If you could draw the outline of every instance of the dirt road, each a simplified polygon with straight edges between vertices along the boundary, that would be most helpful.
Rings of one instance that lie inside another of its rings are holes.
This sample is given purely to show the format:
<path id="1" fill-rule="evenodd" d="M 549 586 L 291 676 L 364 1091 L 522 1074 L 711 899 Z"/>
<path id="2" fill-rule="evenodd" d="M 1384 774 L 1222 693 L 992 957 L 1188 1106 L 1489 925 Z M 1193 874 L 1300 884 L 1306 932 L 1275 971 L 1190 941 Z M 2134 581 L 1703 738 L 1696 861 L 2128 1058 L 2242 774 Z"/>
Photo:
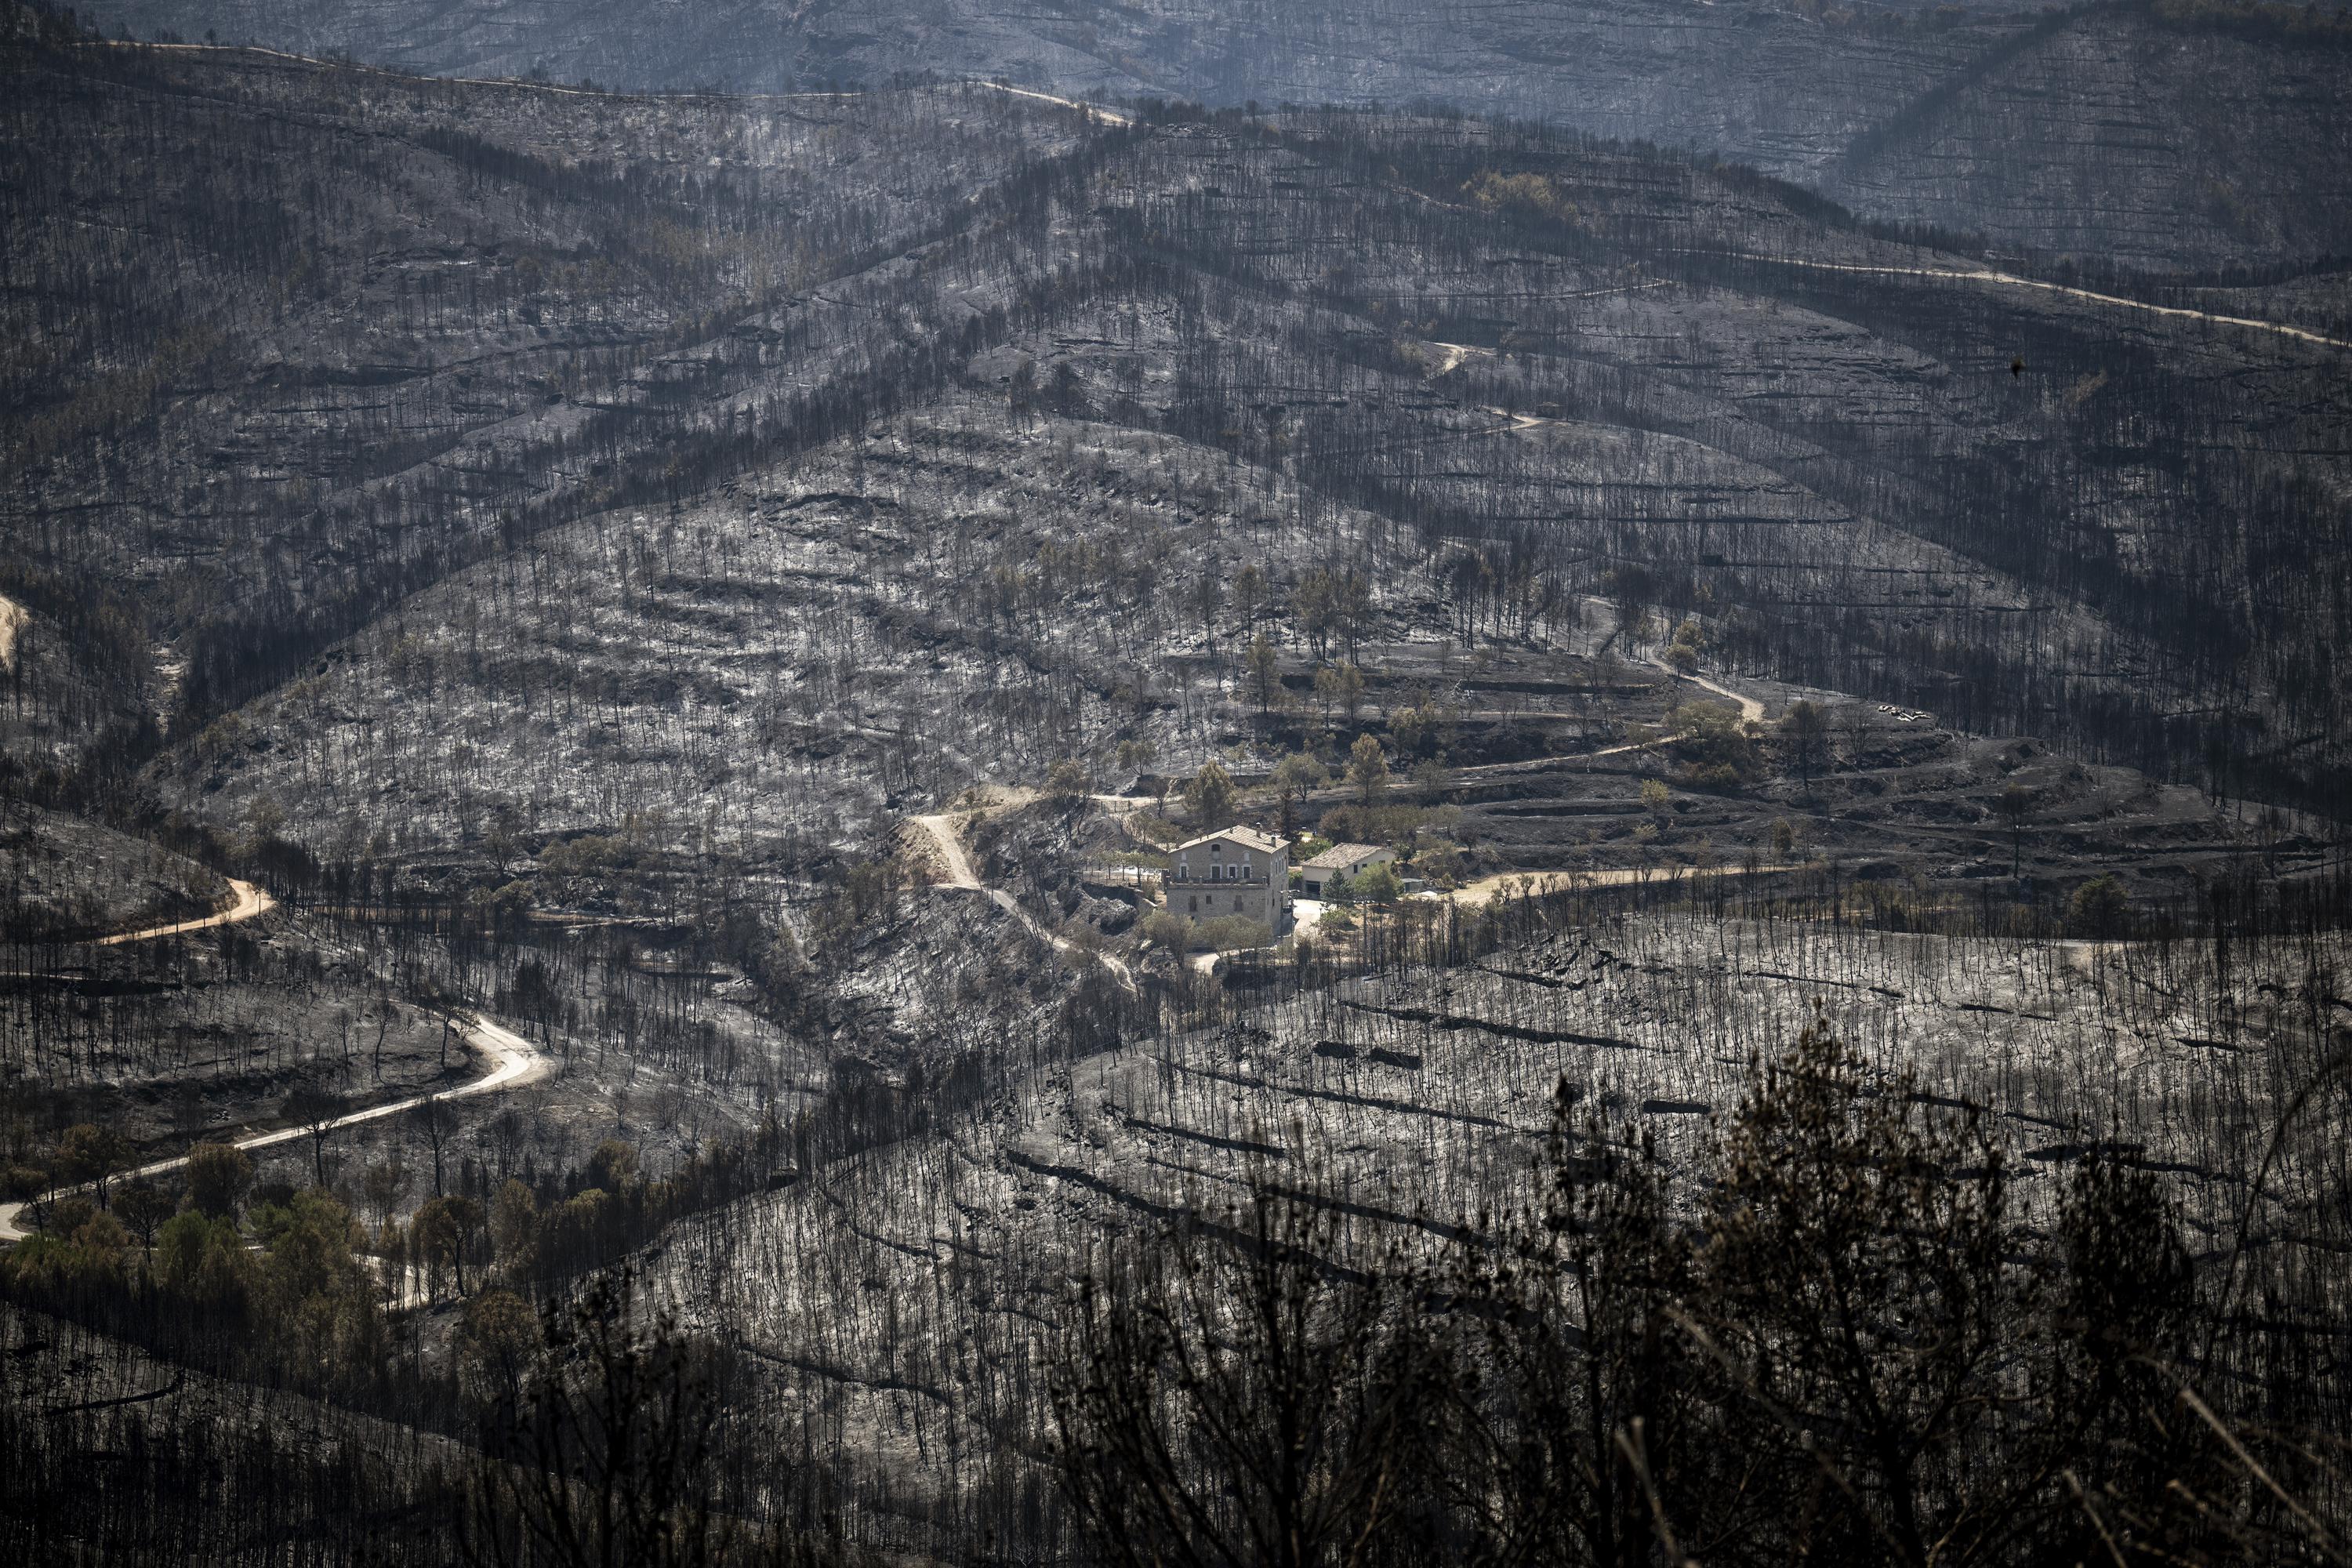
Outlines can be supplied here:
<path id="1" fill-rule="evenodd" d="M 490 1070 L 472 1083 L 444 1092 L 415 1096 L 363 1110 L 336 1120 L 331 1125 L 337 1129 L 401 1114 L 430 1101 L 467 1099 L 537 1081 L 551 1073 L 553 1063 L 528 1041 L 477 1013 L 464 1025 L 470 1041 L 489 1058 Z M 310 1135 L 307 1127 L 296 1126 L 235 1139 L 234 1147 L 249 1150 L 271 1147 Z M 0 1245 L 21 1240 L 29 1233 L 21 1225 L 23 1204 L 0 1204 Z M 185 1154 L 115 1173 L 109 1181 L 139 1180 L 166 1174 L 185 1165 Z M 87 1184 L 52 1194 L 62 1197 L 92 1191 L 95 1184 Z"/>
<path id="2" fill-rule="evenodd" d="M 92 945 L 117 945 L 150 940 L 242 921 L 260 916 L 277 906 L 273 897 L 254 884 L 232 878 L 228 881 L 235 897 L 231 907 L 205 917 L 99 938 Z"/>
<path id="3" fill-rule="evenodd" d="M 1542 773 L 1581 763 L 1666 747 L 1686 737 L 1678 732 L 1660 735 L 1651 740 L 1622 742 L 1586 752 L 1547 755 L 1505 763 L 1465 764 L 1452 771 L 1452 778 L 1458 782 L 1520 774 Z M 1760 723 L 1764 704 L 1696 676 L 1693 683 L 1738 704 L 1745 721 Z M 1345 792 L 1337 789 L 1316 792 L 1315 798 L 1340 798 Z"/>
<path id="4" fill-rule="evenodd" d="M 1129 795 L 1097 793 L 1088 796 L 1092 801 L 1116 815 L 1124 816 L 1159 803 L 1152 795 Z"/>
<path id="5" fill-rule="evenodd" d="M 1685 681 L 1738 705 L 1744 723 L 1762 724 L 1765 717 L 1765 706 L 1760 700 L 1741 695 L 1706 677 L 1696 674 L 1681 675 L 1660 660 L 1652 660 L 1657 667 L 1666 671 L 1670 678 Z"/>
<path id="6" fill-rule="evenodd" d="M 1427 898 L 1475 905 L 1486 903 L 1528 883 L 1539 894 L 1573 889 L 1669 883 L 1701 876 L 1730 877 L 1770 874 L 1801 868 L 1794 865 L 1760 864 L 1751 868 L 1744 865 L 1723 865 L 1705 869 L 1681 865 L 1552 872 L 1507 872 L 1477 879 L 1451 893 L 1430 893 Z"/>
<path id="7" fill-rule="evenodd" d="M 1132 119 L 1099 106 L 1039 91 L 1016 88 L 1001 83 L 982 82 L 974 85 L 987 86 L 1009 95 L 1030 99 L 1079 110 L 1108 124 L 1125 127 L 1133 124 Z"/>
<path id="8" fill-rule="evenodd" d="M 930 837 L 948 874 L 947 886 L 979 890 L 982 886 L 971 864 L 950 819 L 943 815 L 917 816 L 910 819 Z"/>
<path id="9" fill-rule="evenodd" d="M 1491 357 L 1496 351 L 1481 347 L 1433 340 L 1426 345 L 1440 351 L 1439 363 L 1428 371 L 1431 379 L 1445 376 L 1457 368 L 1467 359 L 1473 357 Z"/>
<path id="10" fill-rule="evenodd" d="M 909 818 L 931 838 L 948 876 L 940 886 L 981 892 L 1039 939 L 1064 954 L 1079 954 L 1082 951 L 1078 945 L 1053 932 L 1029 914 L 1007 890 L 986 887 L 977 877 L 949 816 L 929 815 Z M 1108 953 L 1091 952 L 1085 954 L 1101 963 L 1131 995 L 1138 992 L 1131 971 L 1123 961 Z"/>
<path id="11" fill-rule="evenodd" d="M 2183 307 L 2168 307 L 2137 300 L 1985 268 L 1969 269 L 1895 267 L 1853 263 L 1834 263 L 1728 251 L 1723 252 L 1694 252 L 1821 271 L 1978 282 L 2036 289 L 2104 305 L 2146 312 L 2156 316 L 2200 321 L 2210 324 L 2255 330 L 2327 348 L 2352 349 L 2352 342 L 2287 324 L 2258 319 L 2223 315 Z"/>

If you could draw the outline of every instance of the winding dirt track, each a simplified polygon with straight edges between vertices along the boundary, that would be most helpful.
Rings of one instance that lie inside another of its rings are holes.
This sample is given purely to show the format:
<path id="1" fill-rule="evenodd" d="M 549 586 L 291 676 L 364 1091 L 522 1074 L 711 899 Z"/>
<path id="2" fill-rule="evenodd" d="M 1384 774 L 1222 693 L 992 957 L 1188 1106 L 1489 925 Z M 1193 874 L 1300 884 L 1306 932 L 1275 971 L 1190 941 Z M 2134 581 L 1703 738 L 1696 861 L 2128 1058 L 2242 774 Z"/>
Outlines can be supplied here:
<path id="1" fill-rule="evenodd" d="M 142 942 L 242 921 L 262 915 L 276 907 L 275 898 L 253 883 L 231 878 L 228 883 L 236 898 L 229 908 L 205 917 L 96 939 L 92 945 L 108 946 Z"/>
<path id="2" fill-rule="evenodd" d="M 941 815 L 916 816 L 911 820 L 923 829 L 932 840 L 941 858 L 948 875 L 947 886 L 971 890 L 983 890 L 956 833 L 949 818 Z"/>
<path id="3" fill-rule="evenodd" d="M 1765 717 L 1765 706 L 1760 700 L 1742 695 L 1704 676 L 1695 674 L 1682 675 L 1658 661 L 1658 668 L 1665 670 L 1671 679 L 1681 679 L 1736 703 L 1740 710 L 1743 722 L 1761 725 Z"/>
<path id="4" fill-rule="evenodd" d="M 273 897 L 256 884 L 232 878 L 228 883 L 235 896 L 230 907 L 205 917 L 97 938 L 90 945 L 104 946 L 125 944 L 234 923 L 255 918 L 277 907 Z M 26 1234 L 18 1224 L 24 1204 L 0 1204 L 0 1246 L 22 1239 Z M 184 1156 L 146 1165 L 126 1174 L 133 1178 L 166 1173 L 185 1163 Z M 284 1141 L 303 1131 L 298 1128 L 239 1142 L 239 1147 L 256 1147 Z M 379 1108 L 347 1118 L 348 1121 L 364 1120 L 406 1108 L 403 1105 Z M 89 1190 L 96 1184 L 89 1184 L 62 1191 L 58 1195 Z M 478 1084 L 459 1092 L 478 1092 Z"/>
<path id="5" fill-rule="evenodd" d="M 477 1013 L 464 1024 L 470 1040 L 490 1058 L 491 1070 L 471 1083 L 450 1090 L 416 1096 L 376 1106 L 336 1119 L 331 1125 L 334 1130 L 397 1115 L 428 1102 L 461 1100 L 538 1081 L 551 1072 L 553 1063 L 527 1040 Z M 234 1147 L 248 1150 L 270 1147 L 310 1135 L 310 1129 L 299 1125 L 234 1139 Z M 188 1157 L 184 1154 L 115 1173 L 110 1180 L 139 1180 L 169 1173 L 185 1165 Z M 24 1239 L 28 1233 L 20 1225 L 24 1204 L 0 1204 L 0 1245 Z M 94 1190 L 93 1183 L 54 1192 L 53 1196 L 71 1195 Z"/>
<path id="6" fill-rule="evenodd" d="M 981 892 L 1027 929 L 1033 934 L 1064 954 L 1078 955 L 1082 952 L 1077 945 L 1050 931 L 1026 911 L 1008 891 L 987 887 L 978 879 L 949 816 L 940 814 L 910 817 L 933 841 L 949 877 L 941 886 Z M 1103 964 L 1131 995 L 1137 993 L 1136 984 L 1128 964 L 1108 953 L 1086 953 Z"/>
<path id="7" fill-rule="evenodd" d="M 1034 90 L 1017 88 L 997 82 L 980 82 L 972 85 L 986 86 L 1012 96 L 1025 98 L 1079 110 L 1090 117 L 1114 126 L 1129 126 L 1134 122 L 1131 118 L 1097 105 Z"/>

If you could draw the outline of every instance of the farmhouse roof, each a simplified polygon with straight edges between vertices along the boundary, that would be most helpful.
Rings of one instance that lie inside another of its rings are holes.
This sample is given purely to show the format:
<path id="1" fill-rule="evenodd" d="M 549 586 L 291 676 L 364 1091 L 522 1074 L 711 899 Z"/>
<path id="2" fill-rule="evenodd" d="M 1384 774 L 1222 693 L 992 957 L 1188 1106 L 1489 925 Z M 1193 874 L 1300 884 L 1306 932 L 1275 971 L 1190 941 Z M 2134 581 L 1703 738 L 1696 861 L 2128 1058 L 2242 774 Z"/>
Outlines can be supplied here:
<path id="1" fill-rule="evenodd" d="M 1259 830 L 1244 826 L 1233 826 L 1189 840 L 1178 847 L 1180 851 L 1220 840 L 1229 840 L 1247 848 L 1270 855 L 1279 852 L 1284 847 L 1281 841 Z"/>
<path id="2" fill-rule="evenodd" d="M 1326 849 L 1305 863 L 1306 869 L 1349 869 L 1374 857 L 1391 852 L 1381 847 L 1354 843 L 1342 843 Z"/>

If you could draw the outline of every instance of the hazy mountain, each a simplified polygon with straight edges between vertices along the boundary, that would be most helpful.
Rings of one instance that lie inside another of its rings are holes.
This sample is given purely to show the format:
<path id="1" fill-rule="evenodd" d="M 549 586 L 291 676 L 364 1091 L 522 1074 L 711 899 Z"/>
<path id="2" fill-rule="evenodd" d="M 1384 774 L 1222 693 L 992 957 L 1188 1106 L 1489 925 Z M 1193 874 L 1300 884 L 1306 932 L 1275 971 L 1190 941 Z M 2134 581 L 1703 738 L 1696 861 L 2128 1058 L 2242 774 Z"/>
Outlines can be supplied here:
<path id="1" fill-rule="evenodd" d="M 1719 154 L 1811 185 L 1872 216 L 1983 235 L 1997 249 L 2094 256 L 2167 268 L 2254 263 L 2350 253 L 2352 29 L 2317 11 L 2173 3 L 2002 12 L 1950 6 L 1853 14 L 1749 0 L 1461 3 L 1192 0 L 1005 5 L 999 0 L 863 0 L 858 4 L 698 0 L 653 6 L 507 0 L 426 7 L 286 0 L 101 0 L 84 15 L 138 35 L 256 43 L 446 75 L 528 75 L 628 88 L 793 91 L 847 82 L 880 85 L 910 74 L 993 78 L 1062 93 L 1162 94 L 1221 104 L 1429 102 L 1538 119 L 1587 133 Z"/>

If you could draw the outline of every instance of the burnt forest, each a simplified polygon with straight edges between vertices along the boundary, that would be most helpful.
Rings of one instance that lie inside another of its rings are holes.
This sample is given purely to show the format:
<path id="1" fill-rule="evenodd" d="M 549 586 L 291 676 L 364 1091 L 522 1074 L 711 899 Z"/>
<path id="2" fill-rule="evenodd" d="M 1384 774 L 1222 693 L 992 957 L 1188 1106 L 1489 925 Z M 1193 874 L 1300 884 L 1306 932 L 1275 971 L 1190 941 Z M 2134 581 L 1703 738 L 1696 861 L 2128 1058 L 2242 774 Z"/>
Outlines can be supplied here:
<path id="1" fill-rule="evenodd" d="M 2352 1554 L 2352 12 L 2264 0 L 675 0 L 0 2 L 0 1562 L 65 1564 L 1216 1568 L 2324 1565 Z"/>

